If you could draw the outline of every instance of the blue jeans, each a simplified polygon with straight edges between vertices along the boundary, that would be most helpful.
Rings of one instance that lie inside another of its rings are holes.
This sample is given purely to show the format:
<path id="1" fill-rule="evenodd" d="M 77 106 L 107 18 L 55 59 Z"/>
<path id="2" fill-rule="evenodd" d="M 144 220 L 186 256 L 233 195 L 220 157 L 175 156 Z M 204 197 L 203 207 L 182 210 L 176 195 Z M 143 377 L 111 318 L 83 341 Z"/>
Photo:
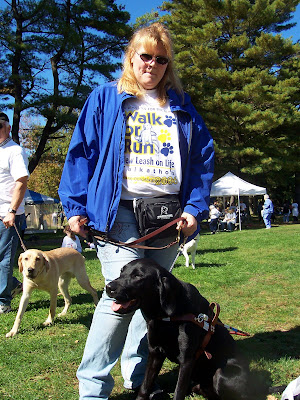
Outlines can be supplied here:
<path id="1" fill-rule="evenodd" d="M 212 232 L 216 232 L 218 228 L 218 219 L 216 218 L 213 219 L 212 218 L 209 224 L 210 230 Z"/>
<path id="2" fill-rule="evenodd" d="M 17 286 L 18 282 L 13 276 L 13 268 L 16 252 L 18 245 L 19 239 L 16 231 L 14 226 L 6 229 L 1 219 L 0 222 L 0 305 L 10 305 L 12 297 L 11 296 L 11 291 Z M 24 220 L 25 216 L 24 214 L 16 216 L 15 221 L 16 226 L 19 232 Z"/>
<path id="3" fill-rule="evenodd" d="M 283 222 L 286 222 L 284 223 L 289 222 L 289 214 L 287 213 L 285 214 L 283 214 Z"/>
<path id="4" fill-rule="evenodd" d="M 107 296 L 104 290 L 94 314 L 92 324 L 88 336 L 82 360 L 77 372 L 79 383 L 80 400 L 108 399 L 114 385 L 114 381 L 110 372 L 121 354 L 121 369 L 125 387 L 129 389 L 139 386 L 143 380 L 148 352 L 148 348 L 146 335 L 147 329 L 145 320 L 139 309 L 135 313 L 120 315 L 111 310 L 112 299 Z M 102 266 L 102 272 L 105 279 L 105 284 L 119 277 L 121 268 L 130 261 L 144 257 L 151 258 L 167 269 L 171 267 L 179 246 L 175 245 L 167 249 L 159 250 L 129 249 L 98 241 L 97 246 L 97 254 Z M 124 242 L 134 240 L 140 237 L 138 230 L 134 213 L 121 205 L 117 214 L 116 220 L 110 234 L 113 238 Z M 152 241 L 151 245 L 160 247 L 169 242 L 168 238 Z"/>
<path id="5" fill-rule="evenodd" d="M 269 228 L 267 229 L 271 228 L 271 218 L 272 214 L 270 213 L 266 214 L 263 214 L 263 220 L 265 224 L 266 228 Z"/>

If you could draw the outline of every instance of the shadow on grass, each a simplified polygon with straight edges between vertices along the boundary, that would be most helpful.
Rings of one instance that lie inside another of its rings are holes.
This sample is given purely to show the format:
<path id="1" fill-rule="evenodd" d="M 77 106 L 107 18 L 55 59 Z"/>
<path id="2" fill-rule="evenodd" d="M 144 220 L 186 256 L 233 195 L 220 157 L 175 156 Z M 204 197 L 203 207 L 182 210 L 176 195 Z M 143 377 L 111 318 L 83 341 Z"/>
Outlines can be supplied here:
<path id="1" fill-rule="evenodd" d="M 238 345 L 247 356 L 247 353 L 252 360 L 256 361 L 262 358 L 272 361 L 275 361 L 285 357 L 288 358 L 300 359 L 300 344 L 299 340 L 300 334 L 300 325 L 288 331 L 275 331 L 262 333 L 258 333 L 251 337 L 238 341 Z"/>
<path id="2" fill-rule="evenodd" d="M 204 249 L 206 250 L 197 249 L 197 254 L 217 253 L 231 252 L 239 249 L 239 248 L 235 246 L 235 247 L 218 248 L 212 249 Z"/>
<path id="3" fill-rule="evenodd" d="M 202 262 L 203 263 L 197 263 L 195 264 L 195 268 L 220 268 L 224 266 L 226 264 L 211 263 L 207 264 Z"/>
<path id="4" fill-rule="evenodd" d="M 59 318 L 58 315 L 62 310 L 64 306 L 64 300 L 62 296 L 58 296 L 57 301 L 57 306 L 55 318 L 55 325 L 76 324 L 80 323 L 80 324 L 84 325 L 89 329 L 91 324 L 94 311 L 90 312 L 88 311 L 83 314 L 79 316 L 77 315 L 71 318 L 72 314 L 72 305 L 80 304 L 79 305 L 88 303 L 93 304 L 92 296 L 88 293 L 81 293 L 72 297 L 72 303 L 68 312 L 64 317 Z M 25 311 L 36 310 L 45 310 L 45 319 L 47 315 L 50 305 L 50 295 L 48 299 L 43 299 L 31 302 L 30 301 Z M 31 327 L 35 330 L 39 330 L 48 329 L 43 325 L 44 319 L 40 323 Z M 98 292 L 98 296 L 100 300 L 102 292 Z M 22 328 L 20 328 L 20 332 L 22 333 Z"/>
<path id="5" fill-rule="evenodd" d="M 196 254 L 200 256 L 209 253 L 219 253 L 232 252 L 239 249 L 237 248 L 239 247 L 226 247 L 228 248 L 210 249 L 204 249 L 206 250 L 197 249 Z M 200 263 L 196 263 L 195 266 L 197 268 L 204 268 L 221 267 L 227 264 L 225 263 L 206 263 L 202 262 Z M 185 258 L 181 257 L 181 261 L 176 261 L 178 262 L 174 265 L 177 267 L 183 266 L 184 259 Z"/>
<path id="6" fill-rule="evenodd" d="M 30 302 L 30 299 L 26 310 L 30 310 L 45 309 L 49 309 L 50 303 L 50 294 L 48 299 L 42 299 Z M 84 304 L 89 303 L 93 304 L 93 300 L 91 295 L 88 293 L 82 293 L 75 295 L 72 296 L 72 293 L 70 293 L 72 299 L 72 303 L 71 307 L 76 304 Z M 57 308 L 64 307 L 64 300 L 62 295 L 57 296 Z M 102 295 L 102 291 L 97 291 L 99 299 L 100 299 Z"/>

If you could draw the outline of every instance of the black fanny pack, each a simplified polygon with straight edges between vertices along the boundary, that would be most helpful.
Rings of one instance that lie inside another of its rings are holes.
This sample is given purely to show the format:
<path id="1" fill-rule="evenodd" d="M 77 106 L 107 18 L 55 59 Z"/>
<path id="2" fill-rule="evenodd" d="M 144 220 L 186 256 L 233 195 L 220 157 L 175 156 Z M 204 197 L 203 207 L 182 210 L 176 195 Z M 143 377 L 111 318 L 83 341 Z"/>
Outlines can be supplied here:
<path id="1" fill-rule="evenodd" d="M 134 199 L 134 210 L 141 236 L 144 236 L 151 233 L 162 226 L 181 216 L 181 206 L 177 195 L 169 195 L 162 197 Z M 159 235 L 155 236 L 155 239 L 160 238 L 176 238 L 178 232 L 176 229 L 176 223 L 174 225 L 160 233 Z"/>

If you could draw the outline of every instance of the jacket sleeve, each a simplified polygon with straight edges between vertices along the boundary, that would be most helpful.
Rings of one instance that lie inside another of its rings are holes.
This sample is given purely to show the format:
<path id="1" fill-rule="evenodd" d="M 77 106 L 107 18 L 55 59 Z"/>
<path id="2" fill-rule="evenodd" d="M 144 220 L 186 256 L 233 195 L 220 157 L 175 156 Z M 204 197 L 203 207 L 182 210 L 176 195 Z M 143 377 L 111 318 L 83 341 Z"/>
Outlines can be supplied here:
<path id="1" fill-rule="evenodd" d="M 99 140 L 98 136 L 100 120 L 98 116 L 98 111 L 100 108 L 98 91 L 94 90 L 87 100 L 78 119 L 70 144 L 63 169 L 61 180 L 58 192 L 66 215 L 68 219 L 73 216 L 78 215 L 87 216 L 86 208 L 88 185 L 93 174 L 99 155 Z"/>
<path id="2" fill-rule="evenodd" d="M 199 223 L 204 219 L 208 219 L 209 211 L 210 193 L 214 170 L 214 151 L 213 140 L 206 127 L 203 120 L 192 105 L 192 137 L 188 159 L 188 170 L 185 179 L 187 179 L 187 194 L 185 202 L 184 211 L 189 213 L 195 217 Z"/>

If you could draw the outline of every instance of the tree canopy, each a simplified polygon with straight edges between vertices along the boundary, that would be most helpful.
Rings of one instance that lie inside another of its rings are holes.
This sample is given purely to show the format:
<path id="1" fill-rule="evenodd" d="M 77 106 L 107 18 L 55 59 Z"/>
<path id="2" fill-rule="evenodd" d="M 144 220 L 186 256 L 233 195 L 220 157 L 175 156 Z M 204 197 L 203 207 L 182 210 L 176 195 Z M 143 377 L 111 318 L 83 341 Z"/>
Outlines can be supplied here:
<path id="1" fill-rule="evenodd" d="M 0 99 L 4 107 L 13 108 L 12 138 L 18 143 L 21 114 L 27 111 L 40 117 L 43 127 L 39 134 L 36 146 L 30 153 L 29 172 L 33 171 L 44 153 L 49 150 L 49 140 L 62 137 L 56 134 L 63 128 L 75 123 L 78 113 L 91 89 L 103 79 L 112 79 L 114 72 L 120 68 L 119 58 L 132 31 L 127 23 L 130 16 L 112 0 L 8 0 L 0 10 Z"/>
<path id="2" fill-rule="evenodd" d="M 203 117 L 215 140 L 216 148 L 216 178 L 230 170 L 268 188 L 271 193 L 280 192 L 282 196 L 295 194 L 299 187 L 300 158 L 298 153 L 300 117 L 299 113 L 300 63 L 299 55 L 300 45 L 284 38 L 280 33 L 292 26 L 290 19 L 300 0 L 175 0 L 163 3 L 162 9 L 169 12 L 160 19 L 167 24 L 173 35 L 176 64 L 185 88 L 192 98 L 197 109 Z"/>
<path id="3" fill-rule="evenodd" d="M 299 113 L 300 87 L 300 44 L 284 38 L 281 33 L 292 26 L 291 17 L 300 0 L 173 0 L 162 3 L 162 15 L 154 12 L 138 19 L 136 26 L 147 23 L 151 19 L 160 20 L 168 25 L 174 40 L 176 66 L 185 88 L 199 112 L 203 117 L 215 141 L 216 153 L 215 177 L 217 178 L 230 170 L 242 177 L 267 188 L 271 194 L 286 197 L 295 197 L 300 201 Z M 5 106 L 14 108 L 12 134 L 16 142 L 20 141 L 19 135 L 21 114 L 28 112 L 38 117 L 41 126 L 23 136 L 30 148 L 30 172 L 34 171 L 41 159 L 45 163 L 35 175 L 35 181 L 41 180 L 38 176 L 62 166 L 62 159 L 55 164 L 54 157 L 63 157 L 65 140 L 69 137 L 85 99 L 95 85 L 105 79 L 111 80 L 120 66 L 119 59 L 132 31 L 128 24 L 129 14 L 113 0 L 7 0 L 0 10 L 0 102 Z"/>

